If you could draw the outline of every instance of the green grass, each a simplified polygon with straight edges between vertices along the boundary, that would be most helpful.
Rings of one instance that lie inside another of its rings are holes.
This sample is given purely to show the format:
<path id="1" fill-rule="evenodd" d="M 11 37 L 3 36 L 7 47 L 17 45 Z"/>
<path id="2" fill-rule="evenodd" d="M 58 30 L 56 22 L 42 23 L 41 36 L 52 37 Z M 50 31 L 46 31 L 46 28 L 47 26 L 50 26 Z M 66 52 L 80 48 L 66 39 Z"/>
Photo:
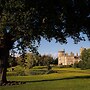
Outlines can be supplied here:
<path id="1" fill-rule="evenodd" d="M 74 73 L 74 72 L 72 73 L 68 72 L 70 73 L 65 72 L 67 73 L 60 73 L 62 74 L 58 73 L 49 74 L 41 75 L 37 75 L 23 76 L 8 76 L 7 78 L 10 82 L 10 80 L 13 81 L 35 81 L 48 80 L 55 80 L 60 79 L 69 78 L 82 77 L 86 77 L 90 76 L 90 74 L 82 73 Z"/>
<path id="2" fill-rule="evenodd" d="M 63 80 L 49 81 L 37 82 L 33 82 L 26 84 L 22 85 L 10 86 L 4 86 L 0 87 L 0 90 L 90 90 L 90 79 L 70 79 L 68 80 Z"/>
<path id="3" fill-rule="evenodd" d="M 22 85 L 8 86 L 0 86 L 0 90 L 21 90 L 19 89 L 26 90 L 90 90 L 90 69 L 86 70 L 82 70 L 75 68 L 54 68 L 56 67 L 53 68 L 51 69 L 57 71 L 57 73 L 46 74 L 42 75 L 37 75 L 21 76 L 11 76 L 10 73 L 15 73 L 13 72 L 8 72 L 7 80 L 8 79 L 10 81 L 23 81 L 27 83 Z M 30 70 L 36 69 L 34 70 L 42 70 L 40 69 L 43 67 L 36 67 Z M 42 69 L 43 71 L 45 68 Z M 17 66 L 16 68 L 18 68 Z"/>

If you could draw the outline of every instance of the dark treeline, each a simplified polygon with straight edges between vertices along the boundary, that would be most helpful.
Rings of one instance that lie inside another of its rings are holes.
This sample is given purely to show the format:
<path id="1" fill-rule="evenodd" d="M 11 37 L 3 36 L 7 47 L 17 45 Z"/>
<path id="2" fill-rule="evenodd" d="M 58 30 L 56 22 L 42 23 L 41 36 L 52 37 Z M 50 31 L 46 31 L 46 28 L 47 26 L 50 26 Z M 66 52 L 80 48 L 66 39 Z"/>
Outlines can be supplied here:
<path id="1" fill-rule="evenodd" d="M 25 67 L 31 68 L 35 66 L 46 66 L 50 64 L 57 65 L 58 63 L 58 58 L 54 58 L 50 55 L 38 55 L 30 53 L 27 53 L 24 58 L 23 60 L 22 55 L 18 57 L 14 57 L 10 56 L 9 59 L 8 63 L 8 67 L 11 67 L 19 65 Z"/>

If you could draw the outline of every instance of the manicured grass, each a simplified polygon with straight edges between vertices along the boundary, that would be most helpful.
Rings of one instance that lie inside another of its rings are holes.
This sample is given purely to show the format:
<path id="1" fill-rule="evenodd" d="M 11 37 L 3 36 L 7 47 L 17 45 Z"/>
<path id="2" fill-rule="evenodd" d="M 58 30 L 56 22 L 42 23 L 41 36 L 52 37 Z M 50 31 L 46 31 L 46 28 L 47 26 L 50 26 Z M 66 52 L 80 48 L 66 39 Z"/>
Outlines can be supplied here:
<path id="1" fill-rule="evenodd" d="M 72 73 L 68 72 L 70 73 L 65 72 L 67 73 L 57 73 L 49 74 L 41 75 L 37 75 L 23 76 L 7 76 L 7 79 L 10 81 L 36 81 L 49 80 L 55 80 L 60 79 L 60 80 L 65 78 L 69 78 L 82 77 L 89 77 L 90 75 L 90 74 L 82 73 L 73 73 L 75 72 Z"/>
<path id="2" fill-rule="evenodd" d="M 90 90 L 90 79 L 71 79 L 67 80 L 62 80 L 48 81 L 37 82 L 33 82 L 26 84 L 22 85 L 10 86 L 3 86 L 1 87 L 0 85 L 0 90 Z"/>
<path id="3" fill-rule="evenodd" d="M 75 68 L 77 69 L 73 68 L 54 68 L 56 67 L 53 68 L 51 69 L 57 71 L 57 73 L 46 74 L 42 75 L 37 75 L 21 76 L 11 76 L 10 73 L 15 73 L 13 72 L 8 72 L 8 76 L 7 77 L 8 81 L 23 81 L 27 83 L 22 85 L 8 86 L 0 86 L 0 90 L 21 90 L 19 89 L 26 90 L 90 90 L 90 69 L 86 70 L 82 70 Z M 36 67 L 30 70 L 36 69 L 34 70 L 42 70 L 40 69 L 43 67 Z M 43 71 L 45 68 L 42 69 Z"/>

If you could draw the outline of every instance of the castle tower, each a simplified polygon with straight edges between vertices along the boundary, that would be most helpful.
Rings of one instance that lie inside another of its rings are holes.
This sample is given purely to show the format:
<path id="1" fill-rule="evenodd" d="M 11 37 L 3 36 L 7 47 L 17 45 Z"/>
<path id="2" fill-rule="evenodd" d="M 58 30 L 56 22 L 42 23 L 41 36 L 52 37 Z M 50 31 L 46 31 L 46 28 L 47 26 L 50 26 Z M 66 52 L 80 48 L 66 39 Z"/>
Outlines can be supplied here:
<path id="1" fill-rule="evenodd" d="M 74 56 L 74 53 L 72 52 L 71 51 L 70 56 Z"/>
<path id="2" fill-rule="evenodd" d="M 62 51 L 58 51 L 58 65 L 64 65 L 65 63 L 65 51 L 64 50 Z"/>
<path id="3" fill-rule="evenodd" d="M 63 51 L 58 51 L 58 63 L 59 67 L 61 65 L 71 65 L 75 63 L 75 62 L 79 62 L 80 61 L 80 57 L 77 52 L 75 56 L 73 52 L 70 53 L 70 55 L 67 53 L 65 53 L 65 50 L 61 50 Z M 85 48 L 80 48 L 80 55 L 84 49 L 87 49 Z"/>
<path id="4" fill-rule="evenodd" d="M 58 51 L 58 57 L 60 57 L 64 55 L 65 53 L 65 51 Z"/>

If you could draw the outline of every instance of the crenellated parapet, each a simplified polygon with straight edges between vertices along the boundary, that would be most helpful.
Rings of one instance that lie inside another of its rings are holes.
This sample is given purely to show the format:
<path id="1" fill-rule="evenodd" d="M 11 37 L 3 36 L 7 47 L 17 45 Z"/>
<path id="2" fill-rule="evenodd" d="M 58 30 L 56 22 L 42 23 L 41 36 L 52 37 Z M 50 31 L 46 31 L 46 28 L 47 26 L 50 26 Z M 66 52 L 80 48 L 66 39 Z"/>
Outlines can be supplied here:
<path id="1" fill-rule="evenodd" d="M 58 51 L 58 65 L 70 65 L 76 63 L 74 62 L 79 62 L 80 61 L 80 57 L 79 57 L 77 52 L 76 57 L 73 52 L 69 53 L 71 54 L 65 53 L 65 50 L 62 51 Z"/>

